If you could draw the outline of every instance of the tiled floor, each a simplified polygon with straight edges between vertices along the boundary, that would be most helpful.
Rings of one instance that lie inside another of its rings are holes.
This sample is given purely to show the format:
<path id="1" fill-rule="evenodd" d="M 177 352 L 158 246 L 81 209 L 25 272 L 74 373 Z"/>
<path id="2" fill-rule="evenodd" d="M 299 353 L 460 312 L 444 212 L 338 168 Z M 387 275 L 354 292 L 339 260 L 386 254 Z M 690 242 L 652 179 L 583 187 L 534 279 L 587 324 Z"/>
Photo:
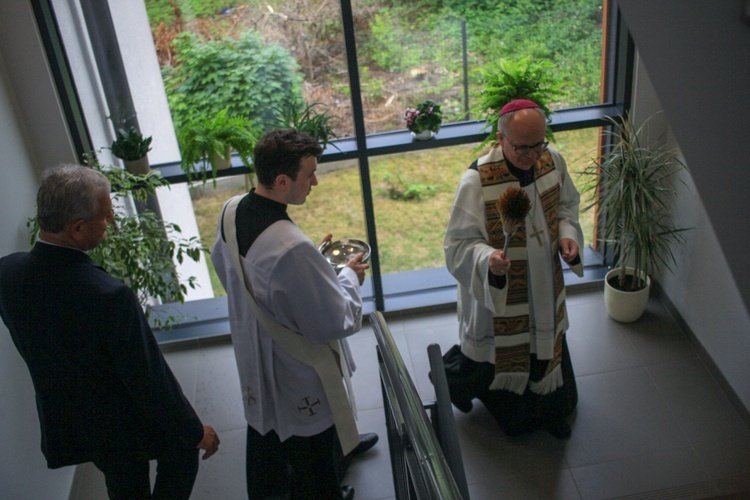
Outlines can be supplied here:
<path id="1" fill-rule="evenodd" d="M 478 400 L 468 415 L 454 409 L 471 499 L 593 499 L 710 498 L 715 497 L 750 498 L 750 430 L 705 367 L 685 335 L 675 325 L 662 305 L 652 298 L 645 316 L 632 325 L 618 324 L 607 317 L 599 290 L 569 295 L 568 304 L 571 321 L 568 338 L 579 391 L 579 406 L 570 421 L 574 433 L 569 440 L 558 440 L 543 431 L 519 438 L 507 438 Z M 244 482 L 245 425 L 239 398 L 240 391 L 231 344 L 216 343 L 197 348 L 166 353 L 167 359 L 202 419 L 216 428 L 223 442 L 217 455 L 201 465 L 192 499 L 245 499 Z M 353 379 L 358 406 L 360 431 L 377 431 L 382 439 L 372 451 L 355 461 L 345 479 L 355 487 L 357 500 L 394 498 L 375 348 L 376 342 L 369 326 L 349 340 L 359 368 Z M 456 342 L 457 323 L 454 310 L 426 315 L 389 317 L 387 323 L 424 401 L 435 398 L 428 377 L 427 344 L 438 343 L 444 352 Z M 91 466 L 80 466 L 71 499 L 106 499 L 101 474 Z"/>

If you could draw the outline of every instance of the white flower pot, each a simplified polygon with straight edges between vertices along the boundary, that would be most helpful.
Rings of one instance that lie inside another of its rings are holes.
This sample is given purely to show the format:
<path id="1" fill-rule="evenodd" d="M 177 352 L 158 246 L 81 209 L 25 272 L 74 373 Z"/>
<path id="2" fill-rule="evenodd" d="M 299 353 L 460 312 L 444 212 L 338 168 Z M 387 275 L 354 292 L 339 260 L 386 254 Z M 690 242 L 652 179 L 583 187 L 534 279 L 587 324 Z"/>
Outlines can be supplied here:
<path id="1" fill-rule="evenodd" d="M 230 148 L 227 148 L 226 159 L 217 154 L 212 154 L 212 164 L 215 166 L 217 170 L 223 170 L 231 168 L 231 152 Z"/>
<path id="2" fill-rule="evenodd" d="M 131 161 L 127 160 L 124 160 L 125 170 L 130 173 L 136 175 L 144 175 L 148 174 L 150 170 L 150 166 L 149 161 L 147 155 L 139 159 Z"/>
<path id="3" fill-rule="evenodd" d="M 423 131 L 418 133 L 412 132 L 412 136 L 417 140 L 428 140 L 434 137 L 435 136 L 435 132 L 428 130 Z"/>
<path id="4" fill-rule="evenodd" d="M 650 292 L 650 278 L 646 276 L 646 287 L 637 291 L 622 291 L 612 287 L 609 283 L 610 278 L 617 277 L 620 275 L 620 268 L 609 270 L 605 277 L 604 288 L 604 300 L 606 309 L 610 317 L 618 322 L 627 323 L 633 322 L 640 318 L 645 310 Z M 634 270 L 631 268 L 626 268 L 626 274 L 634 275 Z"/>

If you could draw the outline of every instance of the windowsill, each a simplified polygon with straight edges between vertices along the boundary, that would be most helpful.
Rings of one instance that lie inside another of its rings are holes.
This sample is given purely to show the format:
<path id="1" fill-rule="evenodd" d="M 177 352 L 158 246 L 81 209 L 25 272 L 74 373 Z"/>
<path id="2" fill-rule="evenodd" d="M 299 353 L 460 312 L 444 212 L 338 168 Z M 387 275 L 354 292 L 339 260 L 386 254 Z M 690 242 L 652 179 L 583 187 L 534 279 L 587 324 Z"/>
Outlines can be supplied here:
<path id="1" fill-rule="evenodd" d="M 200 344 L 228 340 L 230 333 L 227 296 L 193 301 L 182 304 L 168 304 L 153 309 L 154 313 L 162 312 L 185 317 L 179 324 L 170 329 L 153 330 L 162 349 L 177 349 Z M 415 312 L 456 306 L 456 283 L 445 267 L 383 275 L 384 299 L 386 313 L 410 311 Z M 579 278 L 566 267 L 563 272 L 567 291 L 571 293 L 588 290 L 594 287 L 600 287 L 607 269 L 603 264 L 599 255 L 588 247 L 584 251 L 584 260 L 587 264 L 584 270 L 584 276 Z M 364 296 L 363 316 L 375 311 L 374 299 L 370 293 Z M 372 290 L 366 280 L 363 290 Z"/>
<path id="2" fill-rule="evenodd" d="M 372 134 L 365 136 L 367 156 L 375 156 L 457 145 L 479 143 L 486 138 L 488 132 L 485 128 L 485 120 L 444 124 L 433 139 L 422 141 L 415 140 L 408 130 Z M 591 106 L 557 111 L 551 117 L 552 122 L 551 127 L 554 131 L 560 131 L 606 124 L 605 117 L 618 115 L 621 111 L 618 107 L 607 105 L 595 105 Z M 358 157 L 357 139 L 352 137 L 333 140 L 323 153 L 320 163 L 354 159 Z M 188 182 L 187 177 L 179 161 L 155 165 L 151 168 L 160 171 L 163 177 L 171 183 Z M 230 168 L 217 171 L 217 177 L 244 175 L 250 172 L 235 153 L 232 158 Z M 200 172 L 204 167 L 196 163 L 196 168 Z M 207 176 L 210 182 L 211 176 L 210 169 Z"/>

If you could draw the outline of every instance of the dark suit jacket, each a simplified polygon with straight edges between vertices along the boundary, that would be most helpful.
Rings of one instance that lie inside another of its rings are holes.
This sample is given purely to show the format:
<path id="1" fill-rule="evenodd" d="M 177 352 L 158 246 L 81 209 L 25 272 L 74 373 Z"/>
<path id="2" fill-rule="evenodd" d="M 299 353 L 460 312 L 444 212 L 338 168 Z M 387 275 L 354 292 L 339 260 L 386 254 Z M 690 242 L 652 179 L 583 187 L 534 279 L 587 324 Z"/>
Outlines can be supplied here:
<path id="1" fill-rule="evenodd" d="M 178 447 L 196 447 L 203 436 L 203 426 L 164 359 L 137 299 L 131 290 L 99 267 L 83 252 L 38 242 L 30 252 L 12 254 L 0 259 L 0 314 L 29 370 L 35 389 L 42 436 L 41 448 L 51 468 L 118 456 L 155 458 L 161 450 Z"/>

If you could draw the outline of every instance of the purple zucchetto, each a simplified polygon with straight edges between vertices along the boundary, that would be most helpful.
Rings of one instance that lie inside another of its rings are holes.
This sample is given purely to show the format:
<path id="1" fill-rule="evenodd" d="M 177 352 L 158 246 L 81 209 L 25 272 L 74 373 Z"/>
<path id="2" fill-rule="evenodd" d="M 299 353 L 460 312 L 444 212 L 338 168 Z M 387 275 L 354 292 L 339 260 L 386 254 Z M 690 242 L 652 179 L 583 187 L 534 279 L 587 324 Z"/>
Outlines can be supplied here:
<path id="1" fill-rule="evenodd" d="M 530 100 L 522 99 L 516 99 L 506 104 L 500 111 L 499 116 L 522 109 L 526 109 L 541 108 L 538 104 Z"/>

